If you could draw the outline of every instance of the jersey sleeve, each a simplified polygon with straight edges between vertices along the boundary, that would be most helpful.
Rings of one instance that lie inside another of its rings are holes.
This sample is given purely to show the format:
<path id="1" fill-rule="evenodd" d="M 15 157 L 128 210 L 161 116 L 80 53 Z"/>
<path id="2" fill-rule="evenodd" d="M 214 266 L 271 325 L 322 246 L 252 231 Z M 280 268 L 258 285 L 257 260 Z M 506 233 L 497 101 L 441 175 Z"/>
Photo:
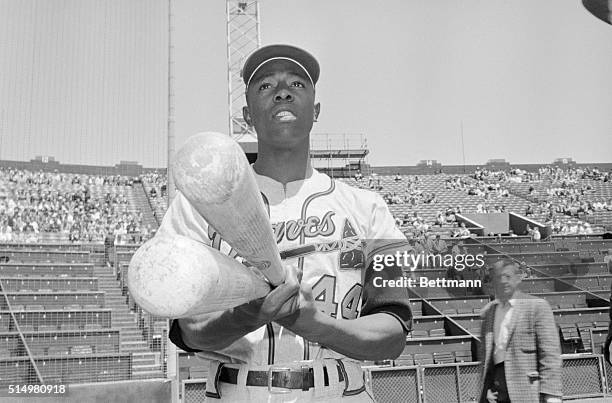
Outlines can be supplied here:
<path id="1" fill-rule="evenodd" d="M 362 316 L 371 315 L 377 313 L 386 313 L 391 315 L 397 319 L 401 324 L 405 332 L 410 332 L 412 328 L 412 318 L 413 316 L 410 304 L 408 291 L 406 287 L 401 287 L 379 286 L 384 283 L 383 280 L 397 280 L 403 278 L 402 266 L 395 264 L 385 264 L 383 270 L 375 270 L 374 263 L 374 255 L 393 255 L 397 252 L 403 253 L 403 251 L 414 252 L 406 240 L 396 240 L 394 243 L 387 242 L 373 249 L 366 259 L 366 267 L 363 273 L 363 285 Z M 377 276 L 381 279 L 376 280 Z"/>
<path id="2" fill-rule="evenodd" d="M 186 352 L 194 353 L 201 352 L 201 350 L 194 349 L 187 346 L 184 342 L 182 336 L 181 331 L 178 320 L 172 319 L 170 322 L 169 338 L 172 342 L 174 344 L 181 349 Z"/>
<path id="3" fill-rule="evenodd" d="M 396 318 L 401 324 L 406 333 L 412 329 L 412 315 L 407 287 L 376 287 L 374 283 L 381 284 L 374 281 L 375 277 L 379 277 L 383 280 L 399 279 L 403 277 L 402 267 L 397 265 L 385 265 L 384 269 L 378 271 L 374 270 L 374 256 L 392 254 L 405 251 L 414 253 L 404 235 L 399 229 L 385 202 L 379 195 L 375 195 L 371 215 L 366 244 L 366 266 L 362 274 L 363 284 L 362 316 L 378 313 L 387 313 Z"/>

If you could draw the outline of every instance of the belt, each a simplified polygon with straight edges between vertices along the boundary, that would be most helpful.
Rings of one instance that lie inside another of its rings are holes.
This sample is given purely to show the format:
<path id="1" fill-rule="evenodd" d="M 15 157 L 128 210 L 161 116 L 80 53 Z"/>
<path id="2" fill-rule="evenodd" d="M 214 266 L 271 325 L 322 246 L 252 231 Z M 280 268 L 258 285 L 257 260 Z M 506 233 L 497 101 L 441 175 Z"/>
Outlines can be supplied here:
<path id="1" fill-rule="evenodd" d="M 314 372 L 312 368 L 308 366 L 304 366 L 301 370 L 293 370 L 286 368 L 276 368 L 272 367 L 269 371 L 249 371 L 247 377 L 246 386 L 259 386 L 289 389 L 300 389 L 305 391 L 314 387 Z M 223 366 L 220 371 L 219 377 L 219 381 L 236 385 L 239 371 L 238 369 Z M 340 382 L 344 380 L 343 372 L 340 366 L 336 365 Z M 329 382 L 327 374 L 327 368 L 323 367 L 325 386 L 329 386 Z"/>

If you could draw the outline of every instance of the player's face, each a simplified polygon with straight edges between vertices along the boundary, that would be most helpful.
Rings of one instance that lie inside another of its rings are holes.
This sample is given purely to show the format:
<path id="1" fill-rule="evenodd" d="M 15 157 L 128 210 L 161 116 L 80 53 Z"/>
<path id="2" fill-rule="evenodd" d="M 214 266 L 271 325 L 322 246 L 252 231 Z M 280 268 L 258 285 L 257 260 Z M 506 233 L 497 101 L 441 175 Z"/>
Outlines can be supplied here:
<path id="1" fill-rule="evenodd" d="M 310 132 L 313 122 L 319 111 L 319 104 L 314 105 L 315 91 L 313 86 L 303 70 L 292 62 L 283 60 L 265 63 L 251 80 L 247 93 L 247 105 L 244 109 L 245 120 L 254 127 L 257 133 L 259 142 L 279 148 L 293 148 L 299 145 L 308 145 Z"/>

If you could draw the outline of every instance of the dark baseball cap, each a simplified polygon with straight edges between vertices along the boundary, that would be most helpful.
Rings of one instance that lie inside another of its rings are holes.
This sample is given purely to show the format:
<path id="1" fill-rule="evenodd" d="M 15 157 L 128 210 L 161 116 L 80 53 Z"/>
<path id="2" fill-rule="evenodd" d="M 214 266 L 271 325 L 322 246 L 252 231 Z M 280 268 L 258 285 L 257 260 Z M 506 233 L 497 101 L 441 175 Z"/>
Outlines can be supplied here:
<path id="1" fill-rule="evenodd" d="M 251 80 L 255 74 L 265 63 L 276 60 L 287 60 L 293 62 L 302 69 L 306 73 L 314 87 L 318 80 L 320 71 L 319 64 L 313 55 L 303 49 L 290 45 L 278 44 L 261 47 L 254 51 L 245 61 L 241 74 L 247 89 Z"/>

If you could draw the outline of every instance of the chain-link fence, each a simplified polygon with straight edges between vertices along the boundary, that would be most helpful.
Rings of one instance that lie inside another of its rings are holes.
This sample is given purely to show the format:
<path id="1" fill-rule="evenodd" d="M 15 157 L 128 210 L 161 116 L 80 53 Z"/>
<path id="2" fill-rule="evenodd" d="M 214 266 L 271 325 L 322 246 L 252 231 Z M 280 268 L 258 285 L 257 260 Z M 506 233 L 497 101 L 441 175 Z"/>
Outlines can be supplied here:
<path id="1" fill-rule="evenodd" d="M 481 368 L 479 364 L 471 365 L 458 365 L 459 394 L 461 402 L 475 402 L 479 401 Z"/>
<path id="2" fill-rule="evenodd" d="M 386 367 L 368 369 L 366 373 L 366 380 L 369 385 L 370 390 L 376 402 L 384 403 L 407 402 L 405 403 L 421 402 L 420 393 L 419 393 L 421 386 L 417 370 L 417 367 L 396 367 L 394 368 Z"/>
<path id="3" fill-rule="evenodd" d="M 563 393 L 564 397 L 571 397 L 575 398 L 593 396 L 601 396 L 606 393 L 604 385 L 605 379 L 603 368 L 602 355 L 580 355 L 575 357 L 563 357 L 562 378 Z"/>
<path id="4" fill-rule="evenodd" d="M 423 390 L 423 402 L 430 403 L 445 401 L 459 401 L 459 384 L 458 371 L 457 366 L 425 366 L 420 368 L 422 378 Z"/>
<path id="5" fill-rule="evenodd" d="M 377 402 L 473 402 L 478 401 L 481 387 L 480 381 L 481 363 L 475 363 L 371 368 L 366 369 L 366 378 L 373 395 Z M 609 386 L 612 379 L 612 366 L 606 363 L 604 373 L 604 361 L 602 355 L 580 355 L 563 357 L 562 378 L 564 398 L 578 398 L 603 396 L 611 391 Z"/>
<path id="6" fill-rule="evenodd" d="M 607 392 L 608 394 L 612 394 L 612 365 L 611 365 L 605 360 L 603 360 L 605 376 L 605 379 L 607 388 Z"/>
<path id="7" fill-rule="evenodd" d="M 183 403 L 199 403 L 205 401 L 206 383 L 201 380 L 185 380 L 181 382 L 181 395 Z"/>

